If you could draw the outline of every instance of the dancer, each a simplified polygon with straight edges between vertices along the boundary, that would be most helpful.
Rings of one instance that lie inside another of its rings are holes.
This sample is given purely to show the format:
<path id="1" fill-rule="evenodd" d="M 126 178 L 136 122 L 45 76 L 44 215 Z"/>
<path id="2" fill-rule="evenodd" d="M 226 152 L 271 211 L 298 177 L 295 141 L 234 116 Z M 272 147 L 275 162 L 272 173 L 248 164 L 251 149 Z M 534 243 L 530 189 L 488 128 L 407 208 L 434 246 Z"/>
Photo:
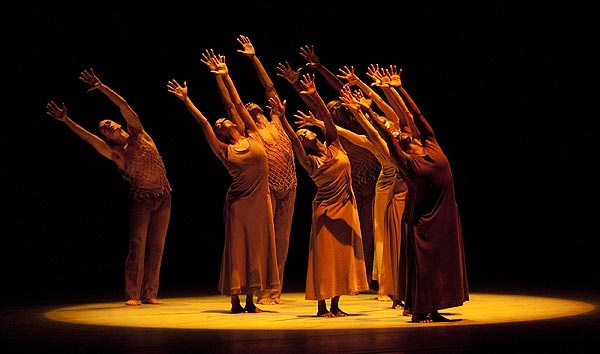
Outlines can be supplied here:
<path id="1" fill-rule="evenodd" d="M 255 122 L 263 140 L 269 162 L 269 184 L 273 209 L 278 269 L 279 273 L 279 289 L 267 289 L 258 294 L 257 303 L 262 304 L 282 304 L 285 302 L 281 299 L 284 277 L 284 270 L 288 253 L 297 189 L 297 181 L 295 161 L 290 139 L 284 131 L 278 115 L 270 113 L 270 119 L 265 115 L 264 111 L 257 103 L 247 102 L 246 107 Z M 265 92 L 266 99 L 279 96 L 270 77 L 256 54 L 255 48 L 248 37 L 240 35 L 237 40 L 244 48 L 238 52 L 250 58 Z"/>
<path id="2" fill-rule="evenodd" d="M 356 197 L 364 249 L 367 278 L 371 288 L 366 293 L 376 293 L 379 285 L 372 277 L 375 253 L 374 246 L 375 239 L 373 214 L 377 182 L 381 169 L 381 165 L 374 155 L 369 151 L 348 141 L 345 137 L 340 137 L 341 142 L 348 154 L 351 164 L 353 187 Z M 300 55 L 305 59 L 307 68 L 314 70 L 321 75 L 335 92 L 335 98 L 328 101 L 327 106 L 334 120 L 335 124 L 359 134 L 365 135 L 364 130 L 339 99 L 339 93 L 344 84 L 337 76 L 321 63 L 312 45 L 305 45 L 300 48 Z"/>
<path id="3" fill-rule="evenodd" d="M 305 295 L 306 300 L 317 300 L 317 317 L 339 317 L 349 315 L 339 307 L 340 296 L 353 294 L 370 289 L 366 276 L 363 246 L 360 231 L 357 206 L 352 187 L 352 179 L 348 157 L 340 141 L 332 118 L 324 103 L 316 90 L 314 75 L 305 75 L 300 83 L 305 89 L 300 94 L 309 96 L 316 103 L 317 113 L 325 123 L 325 143 L 319 141 L 315 133 L 305 128 L 295 131 L 284 116 L 285 106 L 278 97 L 271 98 L 269 102 L 273 113 L 279 115 L 286 133 L 290 138 L 299 163 L 307 172 L 317 188 L 312 204 L 312 221 L 311 225 Z M 304 114 L 298 110 L 298 119 L 314 113 Z M 329 310 L 326 302 L 330 299 Z"/>
<path id="4" fill-rule="evenodd" d="M 49 115 L 62 122 L 82 139 L 88 143 L 101 155 L 113 161 L 120 172 L 129 184 L 131 195 L 131 203 L 129 211 L 129 249 L 125 265 L 125 289 L 126 305 L 135 306 L 142 304 L 162 304 L 162 301 L 157 299 L 161 264 L 171 212 L 171 186 L 167 177 L 165 165 L 154 141 L 145 130 L 138 116 L 125 99 L 101 81 L 91 68 L 82 71 L 79 79 L 91 87 L 88 92 L 96 90 L 102 93 L 117 106 L 126 122 L 126 129 L 114 121 L 107 119 L 100 121 L 99 128 L 102 138 L 90 132 L 72 120 L 68 114 L 64 103 L 60 106 L 53 101 L 49 102 L 46 107 Z"/>
<path id="5" fill-rule="evenodd" d="M 272 207 L 268 183 L 268 158 L 256 124 L 243 104 L 229 75 L 224 56 L 215 54 L 213 50 L 206 50 L 201 60 L 215 75 L 220 94 L 232 120 L 225 118 L 218 118 L 212 127 L 208 120 L 189 98 L 186 81 L 181 85 L 175 80 L 170 80 L 167 85 L 168 91 L 184 102 L 187 108 L 199 124 L 211 149 L 226 168 L 232 179 L 225 198 L 224 210 L 225 238 L 219 285 L 220 294 L 231 296 L 231 313 L 261 313 L 261 309 L 255 305 L 253 297 L 256 293 L 266 289 L 278 289 L 279 286 Z M 245 307 L 241 306 L 239 295 L 246 294 Z"/>
<path id="6" fill-rule="evenodd" d="M 378 95 L 367 88 L 367 93 L 361 90 L 351 91 L 349 86 L 345 86 L 340 93 L 340 99 L 364 128 L 366 135 L 359 134 L 341 127 L 337 126 L 338 133 L 354 144 L 369 150 L 375 155 L 381 164 L 382 168 L 378 179 L 375 200 L 374 219 L 374 228 L 376 252 L 373 273 L 373 279 L 378 280 L 378 301 L 391 301 L 393 310 L 403 308 L 402 300 L 396 297 L 399 258 L 400 258 L 402 228 L 401 219 L 403 214 L 407 189 L 406 183 L 391 160 L 390 154 L 385 142 L 376 130 L 362 120 L 373 119 L 368 117 L 376 117 L 385 121 L 385 125 L 391 129 L 399 129 L 399 119 L 392 109 Z M 322 121 L 314 119 L 312 115 L 296 123 L 301 128 L 307 126 L 316 126 L 324 130 L 324 125 Z M 387 116 L 380 115 L 373 111 L 371 105 L 373 101 L 385 111 Z M 367 94 L 374 99 L 366 99 L 362 94 Z"/>
<path id="7" fill-rule="evenodd" d="M 403 222 L 406 230 L 405 261 L 400 263 L 399 296 L 405 299 L 405 310 L 412 315 L 411 323 L 446 322 L 451 321 L 438 312 L 442 309 L 462 306 L 464 302 L 469 300 L 469 295 L 461 221 L 457 203 L 451 166 L 438 141 L 431 126 L 399 80 L 391 81 L 400 86 L 395 87 L 408 104 L 415 129 L 414 136 L 403 133 L 396 135 L 384 126 L 380 119 L 372 121 L 384 135 L 394 164 L 407 177 L 408 191 L 406 210 Z M 346 68 L 343 75 L 350 73 Z"/>

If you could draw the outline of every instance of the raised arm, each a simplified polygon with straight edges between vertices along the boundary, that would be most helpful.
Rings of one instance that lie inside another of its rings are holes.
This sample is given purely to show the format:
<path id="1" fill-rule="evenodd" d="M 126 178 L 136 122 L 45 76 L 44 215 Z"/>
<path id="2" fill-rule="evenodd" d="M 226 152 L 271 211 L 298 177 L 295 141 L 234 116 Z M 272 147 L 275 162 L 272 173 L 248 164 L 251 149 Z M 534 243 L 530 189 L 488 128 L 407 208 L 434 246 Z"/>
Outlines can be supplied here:
<path id="1" fill-rule="evenodd" d="M 241 35 L 237 38 L 238 43 L 243 46 L 243 50 L 237 50 L 237 52 L 249 57 L 258 75 L 260 81 L 264 89 L 267 100 L 272 97 L 278 96 L 274 85 L 269 75 L 256 54 L 255 48 L 249 38 L 245 36 Z"/>
<path id="2" fill-rule="evenodd" d="M 277 92 L 270 76 L 267 72 L 262 63 L 256 54 L 255 48 L 248 37 L 240 35 L 237 40 L 242 46 L 244 50 L 238 50 L 238 52 L 250 58 L 253 66 L 263 87 L 265 94 L 266 99 L 268 100 L 273 97 L 277 97 L 279 96 Z M 272 122 L 281 126 L 281 124 L 279 115 L 271 113 L 270 114 L 270 118 Z"/>
<path id="3" fill-rule="evenodd" d="M 383 69 L 376 65 L 371 64 L 368 69 L 367 75 L 373 80 L 372 86 L 376 86 L 381 88 L 389 103 L 397 113 L 400 120 L 400 125 L 403 131 L 418 139 L 420 134 L 414 122 L 413 116 L 400 94 L 396 88 L 401 86 L 401 81 L 400 76 L 401 70 L 398 70 L 396 66 L 392 65 L 387 69 Z"/>
<path id="4" fill-rule="evenodd" d="M 300 81 L 304 88 L 301 92 L 302 95 L 309 95 L 316 104 L 314 113 L 322 119 L 324 123 L 325 129 L 324 133 L 326 142 L 331 143 L 338 140 L 338 133 L 333 119 L 329 110 L 316 89 L 314 74 L 305 74 Z"/>
<path id="5" fill-rule="evenodd" d="M 368 85 L 365 83 L 355 74 L 354 67 L 349 67 L 345 66 L 339 69 L 340 74 L 337 76 L 342 79 L 346 80 L 347 84 L 351 86 L 356 86 L 366 94 L 377 106 L 381 111 L 386 118 L 391 121 L 395 125 L 399 127 L 400 125 L 400 119 L 397 114 L 391 106 L 379 95 Z"/>
<path id="6" fill-rule="evenodd" d="M 415 117 L 414 121 L 416 128 L 420 133 L 420 138 L 422 141 L 427 139 L 435 141 L 436 139 L 433 129 L 425 118 L 421 111 L 416 104 L 412 98 L 408 93 L 403 86 L 399 86 L 398 89 L 400 93 L 404 96 L 413 112 Z"/>
<path id="7" fill-rule="evenodd" d="M 368 136 L 364 137 L 368 140 L 370 145 L 369 150 L 373 152 L 377 152 L 388 160 L 391 160 L 389 149 L 385 140 L 381 136 L 377 128 L 373 126 L 361 108 L 360 99 L 353 94 L 349 86 L 345 86 L 340 92 L 340 100 L 348 107 Z M 373 119 L 377 119 L 375 116 Z"/>
<path id="8" fill-rule="evenodd" d="M 218 66 L 221 61 L 221 57 L 217 56 L 212 49 L 206 49 L 204 53 L 202 53 L 202 57 L 200 61 L 208 67 L 210 71 L 214 74 L 220 96 L 228 117 L 235 125 L 240 134 L 245 135 L 245 125 L 243 121 L 240 117 L 232 101 L 224 80 L 224 76 L 218 74 Z"/>
<path id="9" fill-rule="evenodd" d="M 352 131 L 342 127 L 335 125 L 339 135 L 345 138 L 351 142 L 372 152 L 375 152 L 373 146 L 373 145 L 366 135 L 358 134 Z M 315 126 L 325 133 L 325 125 L 323 121 L 316 118 L 313 114 L 309 112 L 309 114 L 300 113 L 294 116 L 296 119 L 295 123 L 299 128 L 303 128 L 311 126 Z"/>
<path id="10" fill-rule="evenodd" d="M 298 68 L 298 70 L 293 70 L 289 62 L 284 63 L 279 63 L 277 67 L 277 76 L 281 77 L 287 80 L 298 94 L 309 110 L 309 111 L 313 111 L 317 110 L 318 104 L 311 96 L 301 94 L 304 88 L 300 81 L 300 74 L 303 68 Z"/>
<path id="11" fill-rule="evenodd" d="M 66 107 L 64 103 L 59 106 L 53 101 L 49 101 L 46 106 L 47 114 L 51 116 L 57 120 L 62 122 L 79 137 L 88 143 L 99 153 L 103 156 L 114 161 L 113 151 L 112 147 L 99 137 L 93 134 L 75 122 L 68 116 Z"/>
<path id="12" fill-rule="evenodd" d="M 221 161 L 226 161 L 226 154 L 227 144 L 226 144 L 218 139 L 213 129 L 211 124 L 199 109 L 194 104 L 188 96 L 188 90 L 186 81 L 182 86 L 175 80 L 173 79 L 168 81 L 167 86 L 168 91 L 184 102 L 185 106 L 195 119 L 200 125 L 204 135 L 211 149 Z"/>
<path id="13" fill-rule="evenodd" d="M 132 133 L 131 129 L 139 132 L 143 131 L 143 126 L 136 112 L 133 110 L 125 99 L 108 86 L 102 83 L 91 67 L 89 70 L 83 70 L 80 74 L 79 78 L 82 82 L 87 83 L 90 87 L 87 92 L 98 90 L 104 94 L 113 103 L 119 108 L 121 114 L 124 118 L 129 126 L 128 131 Z"/>
<path id="14" fill-rule="evenodd" d="M 386 142 L 388 147 L 390 154 L 389 153 L 391 163 L 400 171 L 404 177 L 408 176 L 408 158 L 410 155 L 405 152 L 401 147 L 396 133 L 386 127 L 384 122 L 380 119 L 374 119 L 369 122 L 377 129 L 382 139 Z"/>
<path id="15" fill-rule="evenodd" d="M 310 160 L 304 148 L 295 131 L 290 124 L 285 114 L 286 101 L 282 102 L 278 96 L 269 98 L 269 109 L 271 110 L 271 114 L 275 114 L 279 116 L 279 119 L 286 134 L 289 138 L 291 142 L 292 146 L 297 158 L 298 162 L 301 166 L 307 170 L 311 169 L 310 168 Z"/>
<path id="16" fill-rule="evenodd" d="M 212 54 L 212 60 L 217 64 L 217 70 L 212 72 L 218 75 L 222 75 L 228 95 L 236 111 L 244 125 L 246 131 L 253 132 L 258 132 L 258 128 L 252 117 L 243 103 L 239 94 L 229 74 L 224 55 L 216 55 Z M 246 134 L 244 131 L 244 137 Z"/>
<path id="17" fill-rule="evenodd" d="M 339 92 L 342 88 L 344 84 L 336 75 L 327 68 L 321 64 L 320 60 L 316 54 L 313 45 L 305 45 L 300 48 L 300 55 L 304 58 L 306 62 L 306 66 L 315 69 L 326 81 L 336 92 Z"/>

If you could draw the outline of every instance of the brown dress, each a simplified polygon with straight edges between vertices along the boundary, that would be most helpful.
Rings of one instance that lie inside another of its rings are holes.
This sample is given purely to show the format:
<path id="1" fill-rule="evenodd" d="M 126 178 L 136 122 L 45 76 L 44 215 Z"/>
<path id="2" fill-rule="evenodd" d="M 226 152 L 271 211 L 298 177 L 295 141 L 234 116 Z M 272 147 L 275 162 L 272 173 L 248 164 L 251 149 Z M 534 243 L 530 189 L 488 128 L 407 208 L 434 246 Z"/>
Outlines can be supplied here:
<path id="1" fill-rule="evenodd" d="M 268 181 L 268 164 L 267 157 L 261 138 L 256 134 L 251 133 L 247 140 L 247 148 L 239 149 L 229 145 L 227 160 L 223 162 L 233 180 L 227 192 L 224 208 L 225 238 L 219 285 L 219 291 L 224 295 L 244 294 L 253 291 L 259 291 L 265 289 L 277 289 L 279 285 L 273 216 Z"/>
<path id="2" fill-rule="evenodd" d="M 417 314 L 425 314 L 437 310 L 461 306 L 469 297 L 461 221 L 455 195 L 453 178 L 450 165 L 448 160 L 432 134 L 426 137 L 422 134 L 423 147 L 425 154 L 421 156 L 412 154 L 407 160 L 407 180 L 409 188 L 403 221 L 406 227 L 405 242 L 402 249 L 406 251 L 405 258 L 400 261 L 402 271 L 399 275 L 399 297 L 405 299 L 407 308 Z"/>
<path id="3" fill-rule="evenodd" d="M 309 257 L 306 281 L 305 300 L 323 300 L 342 295 L 353 294 L 369 289 L 366 274 L 365 262 L 356 202 L 352 188 L 352 180 L 348 156 L 339 143 L 335 142 L 327 146 L 327 152 L 325 157 L 308 156 L 311 160 L 311 165 L 307 172 L 317 187 L 317 191 L 312 203 L 312 220 L 309 247 Z"/>

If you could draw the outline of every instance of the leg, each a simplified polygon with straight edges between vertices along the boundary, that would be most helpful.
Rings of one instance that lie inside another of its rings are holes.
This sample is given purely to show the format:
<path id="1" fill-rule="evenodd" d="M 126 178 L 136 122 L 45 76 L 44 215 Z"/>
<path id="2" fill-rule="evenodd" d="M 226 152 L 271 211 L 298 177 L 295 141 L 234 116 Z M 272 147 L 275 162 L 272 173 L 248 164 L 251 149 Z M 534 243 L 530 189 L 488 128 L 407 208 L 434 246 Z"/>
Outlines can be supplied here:
<path id="1" fill-rule="evenodd" d="M 339 308 L 339 304 L 340 296 L 336 296 L 332 298 L 331 303 L 330 310 L 332 314 L 336 317 L 341 317 L 348 316 L 348 313 L 346 313 Z"/>
<path id="2" fill-rule="evenodd" d="M 281 299 L 281 295 L 283 287 L 284 275 L 285 266 L 288 254 L 291 230 L 294 213 L 294 209 L 296 197 L 296 189 L 292 189 L 285 196 L 278 198 L 274 205 L 274 221 L 276 241 L 277 258 L 277 262 L 279 274 L 279 289 L 271 292 L 271 299 L 277 304 L 285 304 Z"/>
<path id="3" fill-rule="evenodd" d="M 152 212 L 148 232 L 148 237 L 146 247 L 146 252 L 144 272 L 141 297 L 144 303 L 153 304 L 162 304 L 162 301 L 157 299 L 158 292 L 160 271 L 166 236 L 167 234 L 171 211 L 171 194 L 155 199 L 155 210 Z"/>
<path id="4" fill-rule="evenodd" d="M 273 207 L 276 244 L 277 263 L 279 275 L 279 282 L 280 284 L 278 289 L 265 289 L 261 291 L 257 299 L 257 303 L 262 304 L 284 304 L 285 302 L 281 299 L 281 295 L 283 287 L 284 273 L 284 269 L 288 254 L 289 245 L 296 195 L 295 189 L 288 192 L 286 195 L 280 196 L 275 191 L 271 191 L 271 199 Z"/>
<path id="5" fill-rule="evenodd" d="M 237 314 L 238 313 L 242 313 L 246 310 L 241 306 L 239 296 L 237 295 L 232 295 L 231 298 L 231 305 L 232 305 L 231 309 L 231 313 Z"/>
<path id="6" fill-rule="evenodd" d="M 276 193 L 271 189 L 270 197 L 273 210 L 275 230 L 275 244 L 277 256 L 277 263 L 279 272 L 280 288 L 282 285 L 282 275 L 279 261 L 280 247 L 279 239 L 280 235 L 277 225 L 278 215 L 278 200 L 276 197 Z M 276 294 L 280 294 L 279 289 L 263 289 L 258 292 L 257 303 L 263 305 L 272 305 L 277 303 L 272 299 Z"/>
<path id="7" fill-rule="evenodd" d="M 374 254 L 374 229 L 373 218 L 375 189 L 375 182 L 364 185 L 360 185 L 354 189 L 357 203 L 357 207 L 359 215 L 361 233 L 362 237 L 366 271 L 367 281 L 371 289 L 362 293 L 376 293 L 378 292 L 372 289 L 373 286 L 372 282 Z"/>
<path id="8" fill-rule="evenodd" d="M 256 306 L 253 301 L 254 293 L 253 291 L 249 291 L 246 295 L 246 302 L 245 311 L 249 313 L 259 313 L 263 312 L 260 308 L 256 307 Z"/>
<path id="9" fill-rule="evenodd" d="M 326 301 L 324 300 L 318 300 L 318 309 L 317 316 L 320 317 L 334 317 L 334 316 L 328 309 L 327 311 Z"/>
<path id="10" fill-rule="evenodd" d="M 372 284 L 377 286 L 379 301 L 390 301 L 384 288 L 382 275 L 383 271 L 384 247 L 385 240 L 387 236 L 386 231 L 386 219 L 387 207 L 390 200 L 392 188 L 387 181 L 386 174 L 382 167 L 377 182 L 373 205 L 373 219 L 374 239 L 373 243 L 374 255 L 373 259 Z"/>
<path id="11" fill-rule="evenodd" d="M 148 227 L 150 220 L 150 209 L 144 199 L 133 199 L 131 203 L 129 211 L 129 232 L 130 236 L 128 253 L 125 265 L 125 291 L 126 299 L 138 301 L 141 299 L 141 290 L 143 278 L 144 260 L 144 251 L 146 247 Z"/>

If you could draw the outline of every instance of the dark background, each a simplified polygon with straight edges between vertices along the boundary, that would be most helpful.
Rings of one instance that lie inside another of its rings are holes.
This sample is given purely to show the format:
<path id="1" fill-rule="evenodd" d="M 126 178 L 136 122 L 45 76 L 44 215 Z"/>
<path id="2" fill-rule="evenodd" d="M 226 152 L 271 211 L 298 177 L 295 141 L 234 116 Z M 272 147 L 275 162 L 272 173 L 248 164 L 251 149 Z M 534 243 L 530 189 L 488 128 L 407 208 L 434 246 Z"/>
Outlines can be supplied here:
<path id="1" fill-rule="evenodd" d="M 295 68 L 305 65 L 298 48 L 312 43 L 322 63 L 336 73 L 341 66 L 353 66 L 366 83 L 371 81 L 365 74 L 369 64 L 396 65 L 403 70 L 403 83 L 430 121 L 451 162 L 462 220 L 470 286 L 475 291 L 481 287 L 550 289 L 557 288 L 598 289 L 598 231 L 590 227 L 595 217 L 595 155 L 592 151 L 597 114 L 588 115 L 585 106 L 598 98 L 592 96 L 594 62 L 589 59 L 596 43 L 588 9 L 547 2 L 525 5 L 507 5 L 503 2 L 407 4 L 370 1 L 355 7 L 338 2 L 231 4 L 224 2 L 175 7 L 179 3 L 139 6 L 91 2 L 74 6 L 17 4 L 14 10 L 5 12 L 2 26 L 4 55 L 3 158 L 2 178 L 8 201 L 4 206 L 1 267 L 4 301 L 69 299 L 100 295 L 123 298 L 123 270 L 128 245 L 127 222 L 128 189 L 111 161 L 103 158 L 67 128 L 44 112 L 47 100 L 64 101 L 73 120 L 96 133 L 98 120 L 108 118 L 123 121 L 114 106 L 99 92 L 86 93 L 87 86 L 77 79 L 81 70 L 93 67 L 100 79 L 126 98 L 137 112 L 162 153 L 174 191 L 172 217 L 164 254 L 159 297 L 183 290 L 192 295 L 200 291 L 217 292 L 223 238 L 222 205 L 229 177 L 206 143 L 199 126 L 178 99 L 166 91 L 167 80 L 187 81 L 193 102 L 213 121 L 224 114 L 214 79 L 199 59 L 207 47 L 227 56 L 229 71 L 244 100 L 266 104 L 261 86 L 248 58 L 236 52 L 241 47 L 235 39 L 242 33 L 250 38 L 282 97 L 288 100 L 288 114 L 305 107 L 286 81 L 276 76 L 276 64 L 288 60 Z M 299 189 L 284 288 L 304 287 L 313 186 L 302 168 L 298 168 Z M 317 75 L 317 87 L 326 100 L 337 96 Z"/>

